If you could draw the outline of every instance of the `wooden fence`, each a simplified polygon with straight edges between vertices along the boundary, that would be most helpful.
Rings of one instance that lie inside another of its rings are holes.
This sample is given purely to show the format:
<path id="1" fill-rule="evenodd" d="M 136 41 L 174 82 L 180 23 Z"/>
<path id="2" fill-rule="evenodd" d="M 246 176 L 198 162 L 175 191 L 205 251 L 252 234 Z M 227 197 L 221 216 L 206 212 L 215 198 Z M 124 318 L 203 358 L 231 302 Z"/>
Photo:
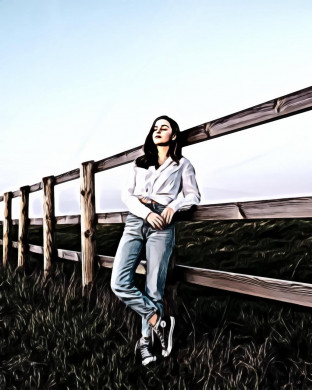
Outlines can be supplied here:
<path id="1" fill-rule="evenodd" d="M 83 295 L 92 282 L 94 275 L 94 261 L 97 260 L 100 266 L 112 268 L 114 257 L 97 255 L 95 231 L 96 224 L 124 223 L 129 212 L 95 213 L 95 197 L 94 174 L 131 162 L 143 153 L 142 145 L 97 162 L 91 161 L 85 162 L 78 168 L 57 176 L 44 177 L 41 182 L 29 186 L 25 186 L 14 192 L 6 192 L 0 199 L 4 204 L 3 238 L 0 242 L 3 246 L 3 266 L 7 264 L 11 248 L 18 248 L 18 267 L 24 265 L 26 253 L 30 252 L 42 254 L 44 259 L 44 276 L 50 271 L 52 262 L 58 257 L 64 259 L 81 262 L 82 272 Z M 172 261 L 170 265 L 174 267 L 175 280 L 263 297 L 312 307 L 312 284 L 303 283 L 249 275 L 198 268 L 180 265 Z M 312 109 L 312 86 L 215 120 L 194 127 L 181 132 L 182 143 L 183 147 L 280 119 Z M 226 220 L 276 218 L 301 218 L 312 217 L 312 197 L 299 197 L 278 199 L 193 206 L 192 210 L 176 213 L 176 221 Z M 66 182 L 80 178 L 81 215 L 54 216 L 54 186 Z M 81 252 L 60 249 L 55 247 L 55 224 L 81 224 Z M 43 218 L 28 218 L 29 194 L 43 189 Z M 43 225 L 43 247 L 27 243 L 28 225 Z M 13 197 L 20 197 L 20 216 L 18 220 L 11 220 L 11 205 Z M 12 224 L 18 224 L 18 242 L 11 241 Z M 146 270 L 146 261 L 142 260 L 135 272 L 144 274 Z"/>

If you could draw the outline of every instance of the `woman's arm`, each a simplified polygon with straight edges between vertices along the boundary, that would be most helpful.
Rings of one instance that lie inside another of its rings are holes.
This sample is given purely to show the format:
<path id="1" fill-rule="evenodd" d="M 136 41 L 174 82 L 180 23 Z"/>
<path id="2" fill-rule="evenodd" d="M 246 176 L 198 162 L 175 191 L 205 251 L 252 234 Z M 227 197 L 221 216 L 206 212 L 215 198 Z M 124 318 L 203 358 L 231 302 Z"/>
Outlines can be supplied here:
<path id="1" fill-rule="evenodd" d="M 201 195 L 197 183 L 195 175 L 195 170 L 192 164 L 188 161 L 184 167 L 182 173 L 182 178 L 181 176 L 182 184 L 182 192 L 185 198 L 180 199 L 176 199 L 166 206 L 172 208 L 175 212 L 189 209 L 192 205 L 196 205 L 200 203 Z"/>
<path id="2" fill-rule="evenodd" d="M 137 196 L 132 195 L 134 191 L 136 181 L 135 180 L 135 162 L 130 163 L 130 167 L 124 187 L 122 188 L 121 199 L 128 208 L 131 213 L 145 220 L 152 211 L 142 203 L 140 201 Z"/>

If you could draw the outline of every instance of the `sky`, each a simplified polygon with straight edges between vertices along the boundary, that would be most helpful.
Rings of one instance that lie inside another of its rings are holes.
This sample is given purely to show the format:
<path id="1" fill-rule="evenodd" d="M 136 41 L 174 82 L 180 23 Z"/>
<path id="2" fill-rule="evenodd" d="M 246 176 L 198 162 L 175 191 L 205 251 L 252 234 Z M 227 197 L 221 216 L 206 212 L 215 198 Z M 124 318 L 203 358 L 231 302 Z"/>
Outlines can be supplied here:
<path id="1" fill-rule="evenodd" d="M 143 144 L 155 117 L 165 114 L 177 120 L 181 131 L 304 88 L 311 86 L 312 40 L 312 2 L 308 0 L 247 2 L 243 1 L 151 1 L 129 0 L 99 1 L 95 0 L 39 1 L 1 0 L 0 6 L 0 195 L 40 181 L 46 176 L 60 174 L 79 167 L 82 161 L 103 159 Z M 311 134 L 312 112 L 308 112 L 183 148 L 182 152 L 193 164 L 202 198 L 201 204 L 302 196 L 312 196 L 311 165 Z M 126 178 L 128 165 L 95 174 L 96 192 L 96 212 L 128 210 L 120 198 L 120 191 Z M 55 187 L 56 215 L 80 214 L 79 179 Z M 30 217 L 42 217 L 42 191 L 30 194 Z M 18 219 L 20 198 L 13 198 L 12 217 Z M 0 219 L 3 219 L 3 202 L 0 202 Z"/>

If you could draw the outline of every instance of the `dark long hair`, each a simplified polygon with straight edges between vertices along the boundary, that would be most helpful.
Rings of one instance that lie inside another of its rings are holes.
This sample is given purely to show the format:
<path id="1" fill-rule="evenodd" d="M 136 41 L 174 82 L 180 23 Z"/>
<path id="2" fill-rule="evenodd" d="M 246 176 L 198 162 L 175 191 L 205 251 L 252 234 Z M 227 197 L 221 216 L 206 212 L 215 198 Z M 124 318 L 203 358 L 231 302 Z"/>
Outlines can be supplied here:
<path id="1" fill-rule="evenodd" d="M 165 115 L 163 115 L 158 117 L 154 120 L 150 130 L 146 138 L 143 149 L 145 154 L 135 159 L 136 166 L 143 168 L 148 169 L 149 166 L 154 166 L 158 167 L 158 151 L 157 147 L 154 142 L 152 137 L 154 130 L 155 123 L 160 119 L 165 119 L 170 123 L 172 130 L 172 137 L 175 133 L 176 137 L 174 140 L 170 140 L 168 152 L 173 161 L 175 161 L 179 166 L 179 161 L 182 156 L 181 150 L 182 150 L 180 138 L 180 130 L 178 125 L 176 121 Z"/>

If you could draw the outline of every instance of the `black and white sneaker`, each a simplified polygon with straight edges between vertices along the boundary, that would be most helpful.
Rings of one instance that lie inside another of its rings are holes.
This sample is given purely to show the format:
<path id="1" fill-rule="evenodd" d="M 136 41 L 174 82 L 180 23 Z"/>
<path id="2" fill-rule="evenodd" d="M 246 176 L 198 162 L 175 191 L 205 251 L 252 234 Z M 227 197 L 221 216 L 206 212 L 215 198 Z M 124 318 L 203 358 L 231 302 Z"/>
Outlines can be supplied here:
<path id="1" fill-rule="evenodd" d="M 149 364 L 151 362 L 156 360 L 156 356 L 151 353 L 150 349 L 152 346 L 152 338 L 150 337 L 144 337 L 142 336 L 137 342 L 135 346 L 135 356 L 137 355 L 137 351 L 140 350 L 142 359 L 142 364 L 145 365 Z"/>
<path id="2" fill-rule="evenodd" d="M 172 339 L 175 322 L 175 318 L 171 315 L 168 320 L 166 320 L 159 316 L 154 326 L 150 325 L 152 330 L 156 334 L 161 344 L 162 348 L 162 356 L 167 357 L 171 352 L 173 344 L 173 337 Z"/>

